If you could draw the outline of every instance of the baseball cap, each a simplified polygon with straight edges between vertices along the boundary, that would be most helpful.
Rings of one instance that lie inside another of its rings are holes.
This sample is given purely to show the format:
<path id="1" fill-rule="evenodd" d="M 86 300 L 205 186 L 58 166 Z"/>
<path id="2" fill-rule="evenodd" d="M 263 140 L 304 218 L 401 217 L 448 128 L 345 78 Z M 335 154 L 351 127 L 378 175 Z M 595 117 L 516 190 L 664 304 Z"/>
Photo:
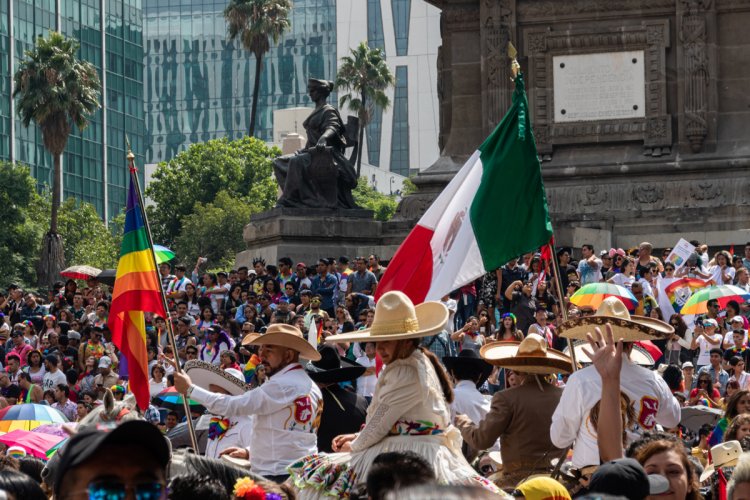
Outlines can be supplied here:
<path id="1" fill-rule="evenodd" d="M 743 318 L 742 316 L 738 315 L 731 318 L 730 322 L 737 322 L 744 323 Z"/>
<path id="2" fill-rule="evenodd" d="M 693 362 L 687 361 L 682 364 L 682 369 L 689 368 L 694 368 Z"/>
<path id="3" fill-rule="evenodd" d="M 296 268 L 305 268 L 307 267 L 305 263 L 303 262 L 298 262 L 296 266 Z"/>
<path id="4" fill-rule="evenodd" d="M 74 330 L 70 330 L 67 335 L 69 340 L 81 340 L 81 334 L 78 332 Z"/>
<path id="5" fill-rule="evenodd" d="M 98 366 L 100 368 L 107 368 L 111 367 L 112 363 L 112 361 L 110 357 L 106 356 L 102 356 L 99 361 Z"/>
<path id="6" fill-rule="evenodd" d="M 166 439 L 155 425 L 139 419 L 125 422 L 109 431 L 95 430 L 88 430 L 79 432 L 71 437 L 62 449 L 56 453 L 57 460 L 49 464 L 43 471 L 42 475 L 46 483 L 53 485 L 55 494 L 58 495 L 62 480 L 69 471 L 85 462 L 107 445 L 134 445 L 139 446 L 152 455 L 161 467 L 166 468 L 170 459 L 170 447 Z M 139 458 L 133 457 L 134 461 Z"/>
<path id="7" fill-rule="evenodd" d="M 634 458 L 624 458 L 611 461 L 601 465 L 592 476 L 589 485 L 589 493 L 602 493 L 624 497 L 630 500 L 641 500 L 650 495 L 658 495 L 669 491 L 669 481 L 662 475 L 647 475 L 644 469 Z"/>
<path id="8" fill-rule="evenodd" d="M 707 318 L 703 320 L 703 325 L 704 327 L 709 326 L 718 327 L 718 324 L 716 320 L 712 318 Z"/>

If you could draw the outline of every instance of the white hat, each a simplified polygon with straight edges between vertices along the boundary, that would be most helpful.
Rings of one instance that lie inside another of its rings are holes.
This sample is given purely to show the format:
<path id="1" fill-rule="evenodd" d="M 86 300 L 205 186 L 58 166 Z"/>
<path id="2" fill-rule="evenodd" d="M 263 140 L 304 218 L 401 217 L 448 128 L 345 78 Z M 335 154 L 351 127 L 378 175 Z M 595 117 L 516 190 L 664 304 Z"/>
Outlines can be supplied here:
<path id="1" fill-rule="evenodd" d="M 717 327 L 718 327 L 718 323 L 715 319 L 711 318 L 705 318 L 707 319 L 703 319 L 703 326 L 706 327 L 710 326 Z"/>
<path id="2" fill-rule="evenodd" d="M 725 467 L 731 467 L 736 465 L 742 452 L 742 448 L 740 442 L 736 440 L 732 440 L 717 445 L 711 448 L 710 454 L 712 461 L 700 476 L 700 482 L 702 483 L 712 476 L 718 468 Z"/>
<path id="3" fill-rule="evenodd" d="M 694 367 L 693 363 L 689 361 L 685 361 L 682 365 L 682 369 L 690 368 L 694 368 Z"/>
<path id="4" fill-rule="evenodd" d="M 190 376 L 195 385 L 209 391 L 211 385 L 217 386 L 223 389 L 230 395 L 240 395 L 247 391 L 244 377 L 239 370 L 230 368 L 222 370 L 219 366 L 199 360 L 190 360 L 185 363 L 184 368 L 185 373 Z"/>
<path id="5" fill-rule="evenodd" d="M 739 322 L 744 323 L 743 318 L 742 316 L 738 315 L 731 318 L 730 323 L 737 322 Z"/>
<path id="6" fill-rule="evenodd" d="M 107 368 L 111 367 L 112 363 L 112 361 L 110 357 L 106 356 L 102 356 L 99 361 L 98 366 L 100 368 Z"/>

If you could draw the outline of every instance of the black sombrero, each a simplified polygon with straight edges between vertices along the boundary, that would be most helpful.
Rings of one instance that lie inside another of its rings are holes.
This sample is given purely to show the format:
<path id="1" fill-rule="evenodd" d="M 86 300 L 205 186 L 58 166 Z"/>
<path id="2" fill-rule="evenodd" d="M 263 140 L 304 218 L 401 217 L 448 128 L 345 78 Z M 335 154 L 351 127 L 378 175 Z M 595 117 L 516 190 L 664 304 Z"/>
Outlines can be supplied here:
<path id="1" fill-rule="evenodd" d="M 317 383 L 329 384 L 350 381 L 362 376 L 366 370 L 366 367 L 339 356 L 335 348 L 330 346 L 322 346 L 319 350 L 321 357 L 320 361 L 314 361 L 308 362 L 305 366 L 305 370 L 312 380 Z"/>
<path id="2" fill-rule="evenodd" d="M 475 372 L 480 377 L 477 383 L 477 388 L 481 387 L 490 375 L 493 369 L 493 366 L 480 357 L 478 352 L 474 349 L 466 348 L 460 352 L 458 356 L 447 356 L 442 358 L 443 363 L 449 372 L 458 367 L 467 367 Z"/>

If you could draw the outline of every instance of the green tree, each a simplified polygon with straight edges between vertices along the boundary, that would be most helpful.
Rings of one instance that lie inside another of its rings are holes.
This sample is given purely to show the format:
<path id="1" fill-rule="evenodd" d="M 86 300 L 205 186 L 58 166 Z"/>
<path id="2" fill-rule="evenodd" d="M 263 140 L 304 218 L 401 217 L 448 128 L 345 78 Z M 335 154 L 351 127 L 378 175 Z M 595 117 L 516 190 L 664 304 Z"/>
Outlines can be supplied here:
<path id="1" fill-rule="evenodd" d="M 257 211 L 257 206 L 235 197 L 225 191 L 221 191 L 211 203 L 197 203 L 194 212 L 183 219 L 183 229 L 176 242 L 175 249 L 179 259 L 191 263 L 196 261 L 198 256 L 207 257 L 209 267 L 219 267 L 230 268 L 233 264 L 237 253 L 244 249 L 243 228 L 248 223 L 250 215 Z"/>
<path id="2" fill-rule="evenodd" d="M 146 207 L 156 243 L 172 247 L 183 230 L 183 221 L 186 216 L 193 214 L 198 203 L 205 204 L 213 203 L 219 191 L 225 191 L 231 198 L 250 205 L 257 211 L 267 210 L 274 206 L 277 198 L 277 185 L 272 172 L 272 160 L 282 152 L 277 148 L 268 146 L 260 140 L 248 137 L 231 141 L 225 138 L 194 144 L 170 161 L 159 164 L 144 194 L 153 204 Z"/>
<path id="3" fill-rule="evenodd" d="M 395 195 L 386 195 L 379 192 L 370 185 L 365 177 L 358 178 L 358 184 L 353 193 L 354 198 L 357 204 L 363 208 L 374 211 L 374 219 L 381 221 L 388 221 L 396 212 L 397 204 Z"/>
<path id="4" fill-rule="evenodd" d="M 255 55 L 256 63 L 250 122 L 249 135 L 254 136 L 258 101 L 263 57 L 270 49 L 270 40 L 277 44 L 282 34 L 290 27 L 289 16 L 291 5 L 290 0 L 231 0 L 224 12 L 229 37 L 232 41 L 239 38 L 244 48 Z"/>
<path id="5" fill-rule="evenodd" d="M 0 162 L 0 218 L 3 222 L 3 229 L 0 233 L 0 274 L 3 288 L 12 281 L 25 286 L 34 282 L 37 256 L 36 249 L 46 229 L 46 217 L 37 217 L 33 209 L 39 196 L 35 190 L 35 180 L 30 174 L 29 168 L 18 164 Z"/>
<path id="6" fill-rule="evenodd" d="M 340 107 L 348 106 L 359 117 L 359 146 L 357 156 L 357 173 L 359 177 L 361 170 L 361 161 L 364 132 L 365 128 L 370 123 L 375 107 L 385 110 L 391 104 L 385 92 L 387 88 L 394 85 L 394 77 L 386 63 L 384 53 L 378 48 L 370 48 L 366 42 L 362 42 L 355 49 L 351 49 L 350 55 L 342 57 L 342 63 L 338 71 L 336 79 L 336 88 L 351 92 L 340 96 Z"/>
<path id="7" fill-rule="evenodd" d="M 51 285 L 57 278 L 64 265 L 63 243 L 58 232 L 58 210 L 61 199 L 60 175 L 61 171 L 61 157 L 74 123 L 80 131 L 87 127 L 89 118 L 100 106 L 99 101 L 101 86 L 96 69 L 91 63 L 79 60 L 76 56 L 79 46 L 78 42 L 57 32 L 51 31 L 48 38 L 38 37 L 34 48 L 25 54 L 27 58 L 20 65 L 14 76 L 14 88 L 13 97 L 17 99 L 16 108 L 24 126 L 28 128 L 32 120 L 40 128 L 45 148 L 53 155 L 52 204 L 49 230 L 42 241 L 42 249 L 37 273 L 39 285 Z"/>

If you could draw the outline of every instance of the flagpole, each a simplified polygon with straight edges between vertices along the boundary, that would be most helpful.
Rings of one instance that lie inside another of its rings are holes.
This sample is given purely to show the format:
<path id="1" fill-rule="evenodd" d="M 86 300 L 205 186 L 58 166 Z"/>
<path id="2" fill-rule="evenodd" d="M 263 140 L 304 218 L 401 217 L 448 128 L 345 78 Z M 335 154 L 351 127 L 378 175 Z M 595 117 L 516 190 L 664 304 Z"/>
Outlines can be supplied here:
<path id="1" fill-rule="evenodd" d="M 128 142 L 128 150 L 127 157 L 132 181 L 139 201 L 139 205 L 145 228 L 149 246 L 158 280 L 161 300 L 166 316 L 166 321 L 168 337 L 170 344 L 172 348 L 175 361 L 175 370 L 179 373 L 183 372 L 179 361 L 178 350 L 171 321 L 168 312 L 169 310 L 164 290 L 161 284 L 161 277 L 159 274 L 159 268 L 154 250 L 154 245 L 142 195 L 136 168 L 134 162 L 135 157 Z M 198 443 L 190 411 L 189 398 L 183 395 L 183 402 L 186 419 L 192 445 L 194 450 L 199 451 Z"/>
<path id="2" fill-rule="evenodd" d="M 562 289 L 561 275 L 554 247 L 551 240 L 547 244 L 550 251 L 555 283 L 555 287 L 557 294 L 561 312 L 564 322 L 568 321 L 567 310 Z M 577 371 L 577 362 L 573 344 L 573 341 L 569 338 L 567 338 L 567 342 L 570 353 L 571 363 L 573 372 Z"/>

